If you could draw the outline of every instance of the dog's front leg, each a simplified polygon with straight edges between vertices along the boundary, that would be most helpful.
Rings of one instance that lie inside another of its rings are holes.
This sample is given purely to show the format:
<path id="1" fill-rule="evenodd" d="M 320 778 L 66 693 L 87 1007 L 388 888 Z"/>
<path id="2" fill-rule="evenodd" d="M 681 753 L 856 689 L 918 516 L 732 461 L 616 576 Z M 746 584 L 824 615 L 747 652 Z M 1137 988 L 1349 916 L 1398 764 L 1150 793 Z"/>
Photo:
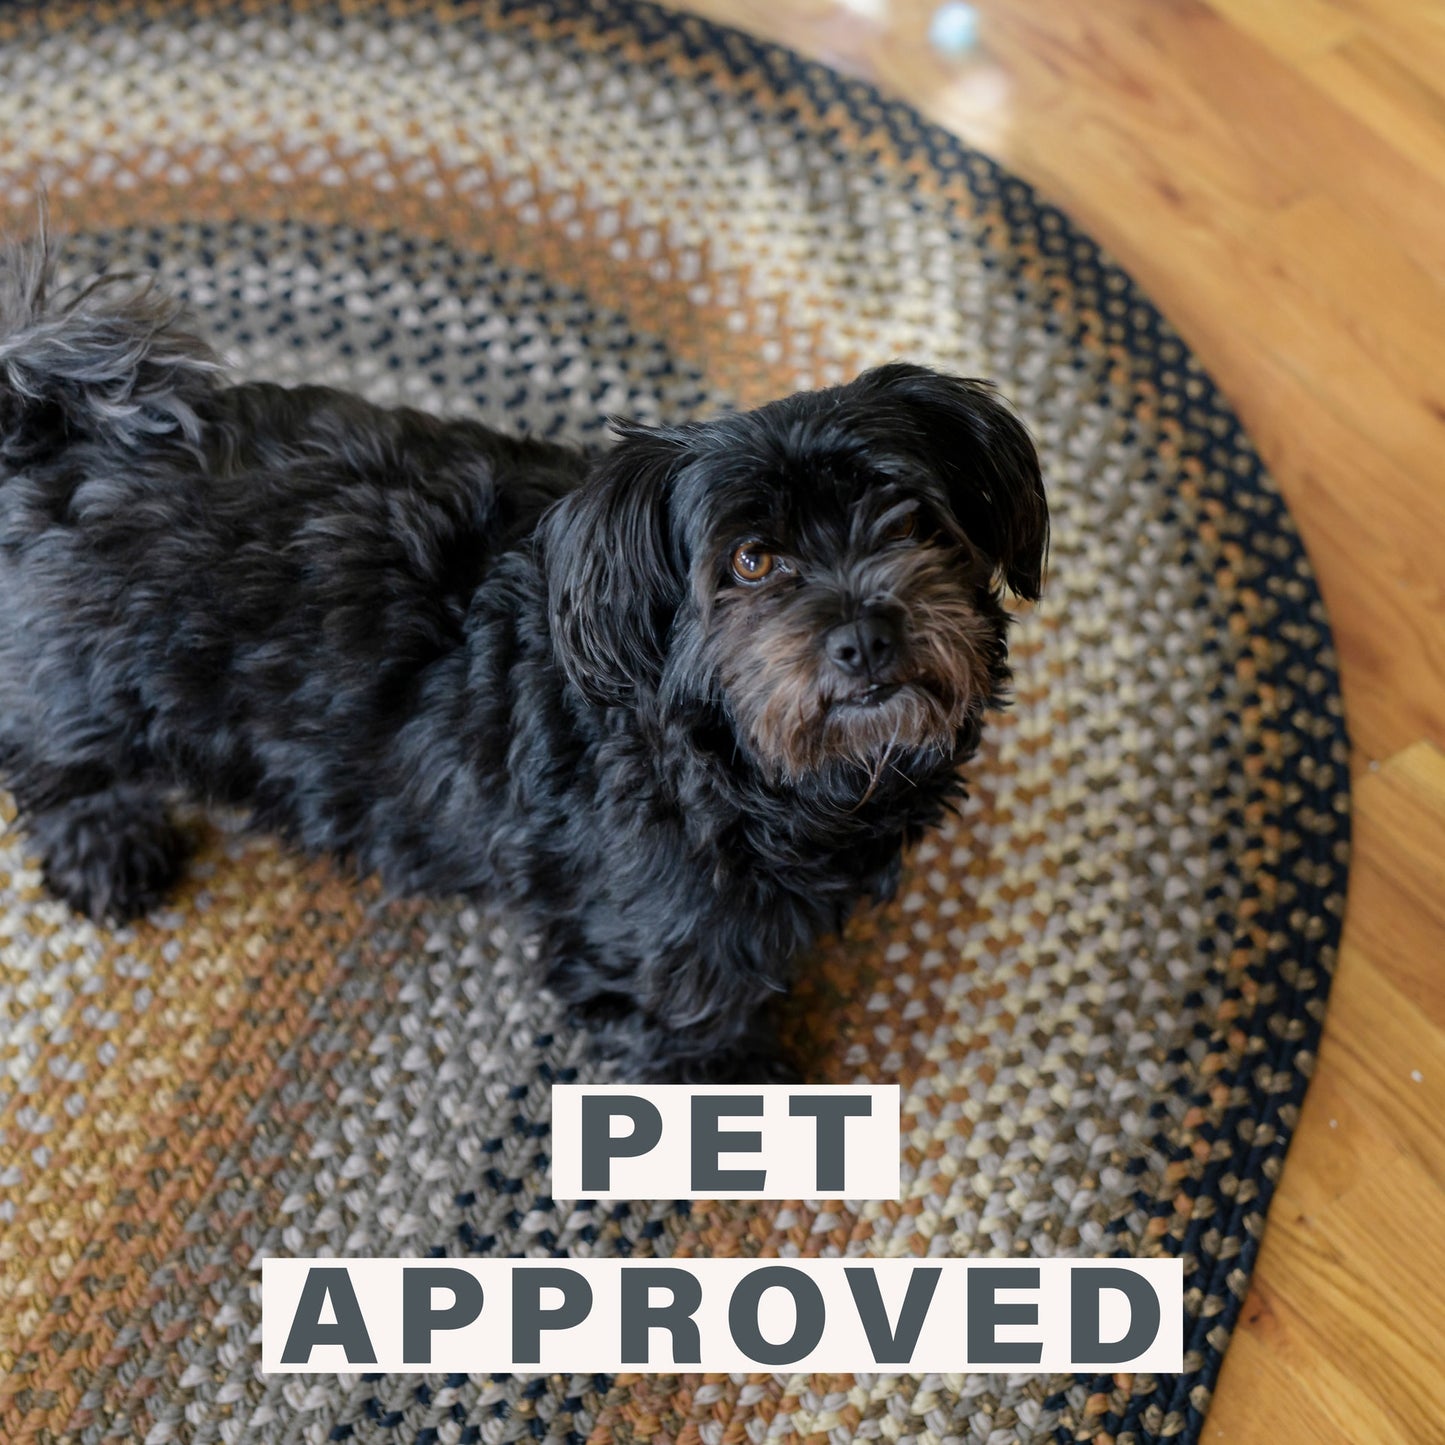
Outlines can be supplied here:
<path id="1" fill-rule="evenodd" d="M 640 956 L 628 951 L 576 944 L 553 952 L 547 983 L 567 1006 L 573 1019 L 589 1031 L 598 1054 L 612 1062 L 619 1076 L 630 1082 L 708 1083 L 790 1082 L 797 1078 L 780 1045 L 771 1014 L 778 987 L 759 979 L 752 971 L 722 960 L 705 944 L 659 948 Z"/>

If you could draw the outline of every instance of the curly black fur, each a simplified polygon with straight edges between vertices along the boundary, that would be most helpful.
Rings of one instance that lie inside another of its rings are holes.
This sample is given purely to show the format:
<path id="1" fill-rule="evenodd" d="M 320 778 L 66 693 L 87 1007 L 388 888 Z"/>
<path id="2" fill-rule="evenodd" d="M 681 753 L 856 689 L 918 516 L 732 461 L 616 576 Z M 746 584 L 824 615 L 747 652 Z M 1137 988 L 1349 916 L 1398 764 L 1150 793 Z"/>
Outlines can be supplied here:
<path id="1" fill-rule="evenodd" d="M 840 924 L 859 896 L 892 889 L 903 845 L 938 818 L 1007 678 L 1001 584 L 1028 598 L 1038 594 L 1048 527 L 1036 456 L 1024 430 L 987 387 L 900 364 L 751 412 L 656 432 L 627 426 L 612 451 L 596 456 L 315 387 L 231 386 L 173 302 L 135 281 L 108 279 L 56 303 L 40 247 L 0 261 L 0 764 L 56 892 L 94 917 L 128 918 L 158 901 L 183 867 L 183 840 L 163 807 L 168 789 L 239 805 L 302 848 L 340 855 L 401 891 L 475 891 L 511 904 L 541 933 L 548 980 L 630 1078 L 767 1077 L 779 1068 L 763 1005 L 787 985 L 798 950 Z M 862 615 L 886 619 L 889 655 L 849 673 L 827 640 Z M 728 561 L 742 543 L 778 556 L 767 582 L 739 582 Z"/>

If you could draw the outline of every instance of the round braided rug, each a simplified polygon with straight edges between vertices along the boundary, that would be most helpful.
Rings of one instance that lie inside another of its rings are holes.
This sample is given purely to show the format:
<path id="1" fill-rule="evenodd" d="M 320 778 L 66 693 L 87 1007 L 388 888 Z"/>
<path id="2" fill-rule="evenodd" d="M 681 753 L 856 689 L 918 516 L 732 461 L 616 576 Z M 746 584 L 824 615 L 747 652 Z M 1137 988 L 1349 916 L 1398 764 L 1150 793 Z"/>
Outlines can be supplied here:
<path id="1" fill-rule="evenodd" d="M 172 909 L 121 933 L 98 932 L 45 897 L 23 835 L 6 835 L 0 867 L 0 1437 L 21 1442 L 729 1442 L 802 1439 L 979 1442 L 1197 1440 L 1314 1056 L 1340 922 L 1348 833 L 1345 741 L 1329 629 L 1292 521 L 1231 411 L 1167 323 L 1091 242 L 1026 186 L 867 87 L 731 32 L 629 1 L 113 1 L 0 9 L 0 207 L 23 230 L 44 185 L 71 271 L 157 266 L 247 376 L 323 381 L 557 436 L 596 436 L 605 412 L 674 419 L 831 382 L 899 355 L 1000 380 L 1039 438 L 1056 519 L 1050 589 L 1015 631 L 1016 705 L 992 724 L 964 816 L 916 850 L 897 903 L 862 915 L 811 962 L 786 1023 L 812 1078 L 903 1082 L 903 1202 L 859 1207 L 656 1203 L 558 1209 L 548 1194 L 549 1083 L 594 1075 L 583 1045 L 530 981 L 526 944 L 500 919 L 453 900 L 394 904 L 219 821 Z M 267 1254 L 1179 1254 L 1187 1271 L 1186 1372 L 1176 1377 L 272 1377 L 258 1374 L 258 1259 Z"/>

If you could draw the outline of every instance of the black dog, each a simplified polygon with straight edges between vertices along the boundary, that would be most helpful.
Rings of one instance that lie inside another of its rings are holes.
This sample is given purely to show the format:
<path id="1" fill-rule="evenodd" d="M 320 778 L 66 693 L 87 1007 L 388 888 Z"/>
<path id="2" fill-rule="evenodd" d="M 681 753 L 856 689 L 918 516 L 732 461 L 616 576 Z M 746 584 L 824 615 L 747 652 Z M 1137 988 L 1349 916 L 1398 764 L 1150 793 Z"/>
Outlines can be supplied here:
<path id="1" fill-rule="evenodd" d="M 52 303 L 42 246 L 0 260 L 0 764 L 56 893 L 92 917 L 130 918 L 157 902 L 178 878 L 185 847 L 164 803 L 170 789 L 252 808 L 257 824 L 378 873 L 395 891 L 476 891 L 511 904 L 541 934 L 548 981 L 630 1079 L 764 1078 L 779 1070 L 763 1005 L 787 984 L 798 950 L 842 921 L 859 896 L 893 888 L 903 845 L 940 817 L 1007 677 L 1002 588 L 1037 597 L 1049 528 L 1036 455 L 1024 429 L 986 385 L 899 363 L 746 413 L 654 430 L 620 424 L 620 444 L 595 456 L 314 387 L 230 386 L 173 301 L 119 277 Z"/>

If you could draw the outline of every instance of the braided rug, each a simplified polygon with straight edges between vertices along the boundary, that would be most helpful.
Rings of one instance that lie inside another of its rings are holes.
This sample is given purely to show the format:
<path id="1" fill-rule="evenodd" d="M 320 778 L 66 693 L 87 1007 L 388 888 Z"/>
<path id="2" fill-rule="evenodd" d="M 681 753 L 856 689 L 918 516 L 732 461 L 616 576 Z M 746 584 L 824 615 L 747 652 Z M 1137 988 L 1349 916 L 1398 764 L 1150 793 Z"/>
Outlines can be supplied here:
<path id="1" fill-rule="evenodd" d="M 1232 412 L 1179 339 L 1122 271 L 1028 187 L 872 89 L 737 34 L 627 0 L 111 2 L 0 8 L 0 211 L 26 230 L 45 186 L 69 271 L 156 266 L 247 376 L 322 381 L 551 435 L 596 436 L 605 412 L 674 419 L 831 382 L 900 355 L 999 380 L 1037 433 L 1056 514 L 1051 587 L 1016 630 L 1017 704 L 993 723 L 964 816 L 917 849 L 897 903 L 862 915 L 813 959 L 786 1024 L 813 1079 L 903 1082 L 902 1203 L 555 1205 L 549 1194 L 549 1084 L 598 1075 L 528 972 L 527 941 L 475 905 L 450 900 L 394 903 L 218 819 L 174 907 L 120 933 L 94 929 L 45 897 L 22 833 L 0 844 L 0 1436 L 10 1445 L 68 1442 L 688 1442 L 1027 1442 L 1197 1440 L 1314 1057 L 1340 924 L 1348 832 L 1345 740 L 1329 629 L 1292 521 Z M 1181 1255 L 1186 1265 L 1186 1367 L 1180 1376 L 263 1377 L 258 1371 L 258 1260 L 269 1255 Z"/>

